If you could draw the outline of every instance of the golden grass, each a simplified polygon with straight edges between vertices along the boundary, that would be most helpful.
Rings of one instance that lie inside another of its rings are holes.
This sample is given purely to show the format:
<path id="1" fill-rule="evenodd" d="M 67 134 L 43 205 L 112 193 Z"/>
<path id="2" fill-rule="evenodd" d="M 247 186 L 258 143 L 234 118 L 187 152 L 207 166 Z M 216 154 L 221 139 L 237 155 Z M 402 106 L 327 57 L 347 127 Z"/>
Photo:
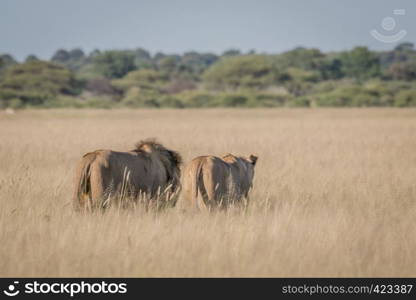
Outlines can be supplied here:
<path id="1" fill-rule="evenodd" d="M 112 111 L 72 110 L 25 111 L 12 115 L 0 114 L 0 276 L 354 276 L 416 276 L 416 110 L 398 110 L 394 109 L 238 110 L 116 110 Z M 180 151 L 186 162 L 198 155 L 228 153 L 247 154 L 254 153 L 259 156 L 251 205 L 247 214 L 233 211 L 208 214 L 185 213 L 172 209 L 160 213 L 111 209 L 105 214 L 82 215 L 72 211 L 71 200 L 74 167 L 83 153 L 102 148 L 129 150 L 135 142 L 146 137 L 156 137 L 167 146 Z"/>

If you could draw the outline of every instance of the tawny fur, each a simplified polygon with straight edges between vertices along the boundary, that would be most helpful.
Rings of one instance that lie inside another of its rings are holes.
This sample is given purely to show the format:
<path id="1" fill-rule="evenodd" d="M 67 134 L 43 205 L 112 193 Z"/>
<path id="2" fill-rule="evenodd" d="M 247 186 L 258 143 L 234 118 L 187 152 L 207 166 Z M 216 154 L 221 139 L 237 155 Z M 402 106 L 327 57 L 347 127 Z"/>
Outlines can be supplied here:
<path id="1" fill-rule="evenodd" d="M 145 196 L 151 200 L 163 194 L 165 201 L 176 201 L 173 195 L 177 194 L 180 184 L 180 172 L 181 156 L 176 152 L 166 148 L 152 139 L 147 139 L 136 144 L 136 148 L 127 152 L 120 152 L 109 150 L 97 150 L 84 155 L 79 164 L 76 173 L 74 200 L 75 209 L 92 209 L 101 208 L 107 205 L 109 199 L 115 199 L 119 198 L 121 192 L 134 199 L 141 195 Z"/>
<path id="2" fill-rule="evenodd" d="M 231 154 L 227 154 L 221 158 L 213 156 L 201 156 L 194 159 L 186 166 L 183 172 L 182 183 L 182 193 L 178 205 L 182 209 L 210 210 L 216 208 L 225 208 L 232 204 L 244 205 L 248 205 L 248 195 L 252 185 L 254 174 L 254 167 L 258 158 L 252 154 L 249 158 L 235 156 Z"/>

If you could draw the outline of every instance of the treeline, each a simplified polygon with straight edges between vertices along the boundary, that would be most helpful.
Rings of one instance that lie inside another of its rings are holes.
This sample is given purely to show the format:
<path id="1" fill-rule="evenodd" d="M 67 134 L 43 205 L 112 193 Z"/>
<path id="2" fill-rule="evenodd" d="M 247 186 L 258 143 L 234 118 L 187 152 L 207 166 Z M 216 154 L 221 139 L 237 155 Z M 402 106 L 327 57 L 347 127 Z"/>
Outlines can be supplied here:
<path id="1" fill-rule="evenodd" d="M 357 47 L 348 51 L 324 53 L 317 49 L 299 48 L 279 54 L 257 54 L 253 51 L 242 53 L 237 50 L 229 50 L 220 55 L 209 53 L 188 52 L 181 55 L 158 53 L 153 55 L 144 49 L 100 51 L 96 50 L 87 55 L 80 49 L 67 50 L 60 49 L 46 62 L 31 54 L 24 62 L 19 63 L 10 55 L 0 55 L 0 108 L 49 107 L 173 107 L 177 108 L 192 107 L 263 107 L 296 106 L 312 107 L 321 106 L 394 106 L 401 107 L 416 106 L 416 51 L 413 44 L 407 42 L 399 45 L 390 51 L 376 52 L 364 47 Z"/>

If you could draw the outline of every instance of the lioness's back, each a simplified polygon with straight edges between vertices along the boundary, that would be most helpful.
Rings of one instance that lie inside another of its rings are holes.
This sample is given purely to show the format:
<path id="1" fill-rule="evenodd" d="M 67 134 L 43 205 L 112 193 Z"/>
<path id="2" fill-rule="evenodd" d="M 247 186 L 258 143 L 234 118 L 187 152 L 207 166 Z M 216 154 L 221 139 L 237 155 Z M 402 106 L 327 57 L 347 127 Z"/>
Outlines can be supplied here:
<path id="1" fill-rule="evenodd" d="M 204 210 L 208 207 L 226 207 L 231 203 L 240 202 L 244 197 L 248 202 L 248 193 L 252 185 L 252 181 L 254 174 L 254 166 L 258 157 L 251 155 L 250 157 L 236 156 L 228 154 L 221 158 L 214 156 L 200 156 L 193 159 L 185 168 L 183 175 L 182 196 L 180 201 L 182 209 L 190 207 Z"/>
<path id="2" fill-rule="evenodd" d="M 211 202 L 222 197 L 227 191 L 227 179 L 229 172 L 229 167 L 221 158 L 213 156 L 200 156 L 195 158 L 185 167 L 183 179 L 182 204 L 182 208 L 192 207 L 191 208 L 205 209 L 208 202 Z"/>

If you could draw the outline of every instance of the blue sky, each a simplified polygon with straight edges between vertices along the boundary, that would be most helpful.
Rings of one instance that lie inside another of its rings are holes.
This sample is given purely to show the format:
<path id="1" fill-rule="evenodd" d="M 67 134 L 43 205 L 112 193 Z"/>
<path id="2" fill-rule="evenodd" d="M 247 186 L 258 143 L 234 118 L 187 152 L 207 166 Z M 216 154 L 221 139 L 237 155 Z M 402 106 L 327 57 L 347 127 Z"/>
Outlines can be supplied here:
<path id="1" fill-rule="evenodd" d="M 348 49 L 358 45 L 364 45 L 376 50 L 391 49 L 396 44 L 386 44 L 378 41 L 369 34 L 369 30 L 376 29 L 385 34 L 393 34 L 403 29 L 407 30 L 407 35 L 402 41 L 416 42 L 416 0 L 398 0 L 394 1 L 378 0 L 286 0 L 222 0 L 179 0 L 171 1 L 154 0 L 150 1 L 128 0 L 0 0 L 0 53 L 9 53 L 21 60 L 31 53 L 41 58 L 50 58 L 57 49 L 79 47 L 88 52 L 94 49 L 118 49 L 142 47 L 152 52 L 181 53 L 192 50 L 220 53 L 227 49 L 236 48 L 246 51 L 254 49 L 258 52 L 269 52 L 278 53 L 298 46 L 313 47 L 328 51 Z M 388 33 L 381 26 L 381 21 L 388 16 L 395 18 L 396 28 Z M 405 9 L 406 15 L 393 15 L 393 9 Z"/>

